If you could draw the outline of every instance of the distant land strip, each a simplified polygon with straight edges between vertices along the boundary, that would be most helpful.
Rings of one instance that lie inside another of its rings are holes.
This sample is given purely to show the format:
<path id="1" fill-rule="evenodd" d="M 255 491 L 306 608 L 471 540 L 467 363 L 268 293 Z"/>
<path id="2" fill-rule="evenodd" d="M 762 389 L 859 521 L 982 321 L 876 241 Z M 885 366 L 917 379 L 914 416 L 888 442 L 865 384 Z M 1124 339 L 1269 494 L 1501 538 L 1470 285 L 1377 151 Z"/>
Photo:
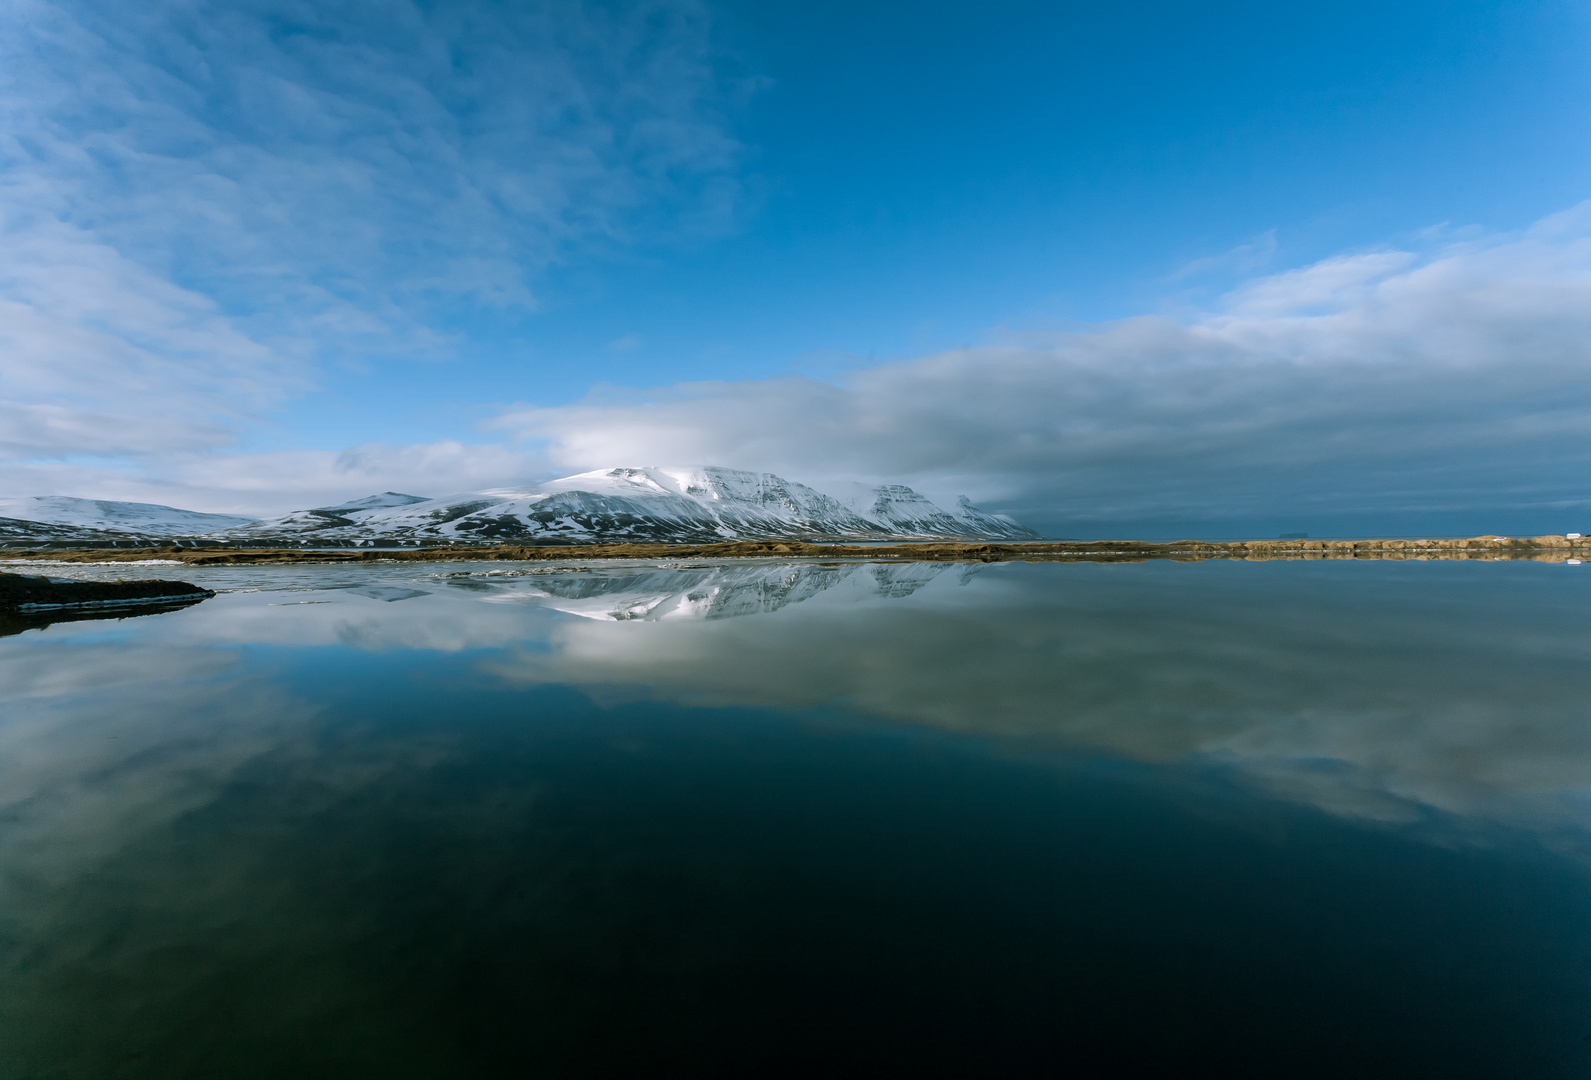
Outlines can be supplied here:
<path id="1" fill-rule="evenodd" d="M 385 561 L 555 561 L 601 559 L 673 559 L 776 558 L 969 562 L 1048 561 L 1127 562 L 1161 559 L 1180 561 L 1231 559 L 1254 561 L 1332 559 L 1423 560 L 1521 560 L 1568 562 L 1591 556 L 1591 539 L 1548 535 L 1529 537 L 1482 536 L 1463 539 L 1316 540 L 1302 539 L 1209 542 L 1192 540 L 1164 542 L 1126 541 L 945 542 L 857 545 L 768 540 L 697 544 L 643 543 L 525 546 L 502 545 L 323 549 L 186 547 L 175 544 L 144 548 L 25 549 L 4 551 L 6 560 L 93 563 L 167 560 L 188 565 L 217 565 L 374 562 Z"/>

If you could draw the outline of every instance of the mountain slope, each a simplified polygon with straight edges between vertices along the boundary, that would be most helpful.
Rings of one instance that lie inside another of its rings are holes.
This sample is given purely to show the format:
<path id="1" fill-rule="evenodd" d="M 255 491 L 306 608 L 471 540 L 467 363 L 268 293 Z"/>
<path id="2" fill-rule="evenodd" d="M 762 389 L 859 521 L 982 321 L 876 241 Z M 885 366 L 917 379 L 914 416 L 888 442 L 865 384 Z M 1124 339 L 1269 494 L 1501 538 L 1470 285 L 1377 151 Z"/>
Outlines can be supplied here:
<path id="1" fill-rule="evenodd" d="M 251 524 L 254 519 L 240 516 L 202 513 L 153 504 L 84 499 L 65 496 L 40 496 L 22 498 L 0 499 L 0 518 L 28 521 L 54 525 L 147 535 L 170 536 L 199 534 Z"/>
<path id="2" fill-rule="evenodd" d="M 975 506 L 965 495 L 958 497 L 958 504 L 952 515 L 962 527 L 972 535 L 987 539 L 1026 540 L 1039 539 L 1039 534 L 1007 516 L 990 514 Z"/>
<path id="3" fill-rule="evenodd" d="M 65 545 L 80 545 L 89 547 L 112 546 L 136 546 L 159 539 L 137 534 L 11 518 L 0 518 L 0 546 L 15 547 L 45 544 L 56 546 Z"/>
<path id="4" fill-rule="evenodd" d="M 319 514 L 342 515 L 414 504 L 429 501 L 426 497 L 388 491 L 381 494 L 370 496 L 334 506 L 316 508 L 309 512 Z"/>
<path id="5" fill-rule="evenodd" d="M 945 510 L 903 484 L 868 489 L 847 504 L 807 486 L 778 476 L 710 466 L 679 468 L 617 468 L 578 474 L 533 487 L 494 489 L 370 509 L 348 506 L 306 511 L 222 533 L 219 537 L 263 539 L 272 535 L 333 543 L 402 542 L 529 543 L 653 542 L 704 542 L 735 539 L 859 540 L 912 539 L 1024 539 L 1037 535 L 1012 521 L 982 512 L 964 499 L 954 512 Z"/>
<path id="6" fill-rule="evenodd" d="M 602 621 L 721 619 L 774 611 L 843 585 L 863 594 L 901 599 L 925 587 L 950 568 L 946 563 L 916 563 L 894 566 L 845 564 L 770 564 L 754 563 L 733 565 L 686 565 L 657 568 L 611 567 L 584 569 L 580 572 L 524 575 L 504 570 L 470 571 L 449 575 L 450 583 L 481 593 L 487 602 L 533 603 L 585 618 Z"/>
<path id="7" fill-rule="evenodd" d="M 1036 534 L 1008 519 L 985 513 L 963 498 L 953 511 L 940 507 L 909 487 L 893 484 L 851 492 L 845 501 L 773 474 L 698 465 L 685 468 L 616 468 L 583 473 L 528 487 L 499 488 L 431 498 L 392 492 L 293 513 L 267 521 L 195 513 L 144 504 L 107 503 L 61 497 L 0 502 L 0 516 L 31 517 L 41 540 L 62 538 L 60 529 L 100 530 L 122 536 L 202 538 L 214 542 L 293 546 L 462 543 L 579 544 L 598 542 L 703 542 L 749 539 L 834 540 L 983 539 L 1032 539 Z"/>

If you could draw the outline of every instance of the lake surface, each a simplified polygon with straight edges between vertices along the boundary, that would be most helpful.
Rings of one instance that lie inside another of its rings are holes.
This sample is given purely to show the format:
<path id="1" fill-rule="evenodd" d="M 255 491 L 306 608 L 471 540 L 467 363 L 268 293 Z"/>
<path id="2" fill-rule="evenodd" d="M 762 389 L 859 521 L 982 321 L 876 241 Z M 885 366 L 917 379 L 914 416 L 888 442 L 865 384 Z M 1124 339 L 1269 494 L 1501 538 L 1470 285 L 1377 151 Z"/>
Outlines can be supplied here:
<path id="1" fill-rule="evenodd" d="M 54 567 L 62 576 L 180 576 L 223 592 L 184 611 L 15 630 L 0 647 L 0 1077 L 253 1078 L 797 1075 L 1368 1077 L 1586 1077 L 1591 1068 L 1591 567 L 1522 563 L 1299 562 L 1095 565 L 775 564 L 422 564 L 256 568 Z"/>

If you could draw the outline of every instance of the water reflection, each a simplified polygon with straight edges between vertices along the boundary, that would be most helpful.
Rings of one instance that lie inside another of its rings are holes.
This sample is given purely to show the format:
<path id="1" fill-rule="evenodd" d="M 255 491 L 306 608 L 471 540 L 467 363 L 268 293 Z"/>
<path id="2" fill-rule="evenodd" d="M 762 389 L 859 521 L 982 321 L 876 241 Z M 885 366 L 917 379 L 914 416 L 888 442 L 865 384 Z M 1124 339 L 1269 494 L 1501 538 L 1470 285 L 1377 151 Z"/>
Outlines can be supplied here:
<path id="1" fill-rule="evenodd" d="M 0 612 L 0 637 L 12 636 L 32 630 L 40 630 L 59 623 L 91 621 L 102 622 L 108 619 L 135 618 L 182 610 L 201 600 L 184 599 L 158 603 L 149 603 L 108 608 L 104 606 L 75 609 L 67 609 L 25 612 Z"/>
<path id="2" fill-rule="evenodd" d="M 1247 1028 L 1190 994 L 1265 1018 L 1254 1048 L 1325 1038 L 1279 1004 L 1288 964 L 1325 972 L 1319 1029 L 1354 1027 L 1375 1047 L 1448 1047 L 1444 1075 L 1505 1075 L 1487 1052 L 1539 1053 L 1524 1075 L 1572 1075 L 1587 1006 L 1584 866 L 1591 815 L 1591 637 L 1578 628 L 1588 587 L 1572 568 L 1531 564 L 792 565 L 753 564 L 494 568 L 466 565 L 205 570 L 184 575 L 223 594 L 197 607 L 143 619 L 56 624 L 0 641 L 0 1040 L 14 1061 L 0 1075 L 501 1075 L 461 1049 L 512 1004 L 552 1075 L 599 1075 L 579 1064 L 609 1010 L 688 1063 L 680 1038 L 729 1048 L 775 1028 L 774 1012 L 829 994 L 860 1014 L 900 999 L 901 1038 L 1003 1023 L 1033 1000 L 1108 1032 L 1158 1000 L 1186 1048 Z M 1255 1058 L 1228 1075 L 1315 1075 L 1308 1063 Z M 976 986 L 989 1003 L 915 1000 L 913 987 Z M 810 978 L 753 1016 L 744 987 Z M 1109 983 L 1108 970 L 1155 971 L 1154 992 Z M 1062 954 L 1095 996 L 1071 989 Z M 1318 1060 L 1347 1067 L 1339 1044 Z"/>
<path id="3" fill-rule="evenodd" d="M 1465 568 L 1162 566 L 1133 567 L 992 567 L 978 590 L 937 590 L 914 606 L 859 602 L 790 612 L 758 624 L 700 625 L 655 632 L 588 623 L 560 625 L 548 636 L 553 648 L 520 648 L 485 663 L 488 671 L 515 684 L 576 684 L 606 703 L 642 698 L 691 704 L 807 708 L 838 700 L 863 713 L 963 732 L 1018 738 L 1158 763 L 1199 758 L 1237 771 L 1278 794 L 1342 814 L 1412 822 L 1431 810 L 1554 829 L 1586 826 L 1591 775 L 1591 636 L 1577 629 L 1583 588 L 1547 567 L 1465 575 Z"/>
<path id="4" fill-rule="evenodd" d="M 257 568 L 188 574 L 225 594 L 195 610 L 138 624 L 137 640 L 148 649 L 344 646 L 367 652 L 485 650 L 474 669 L 502 685 L 572 685 L 605 705 L 646 699 L 692 706 L 801 710 L 841 702 L 852 712 L 898 722 L 1146 762 L 1198 762 L 1230 770 L 1281 796 L 1341 814 L 1405 823 L 1435 812 L 1571 832 L 1591 823 L 1591 636 L 1579 628 L 1590 586 L 1571 569 L 1551 565 L 1150 563 L 1129 566 L 777 564 L 481 568 L 477 566 L 283 567 L 275 578 Z M 96 668 L 125 647 L 109 643 L 59 650 L 49 669 Z M 30 667 L 39 661 L 20 652 L 4 659 Z"/>
<path id="5" fill-rule="evenodd" d="M 447 576 L 451 585 L 494 593 L 488 598 L 495 601 L 531 601 L 565 613 L 602 621 L 619 621 L 675 619 L 719 619 L 773 612 L 842 585 L 883 598 L 906 598 L 950 569 L 949 564 L 915 563 L 894 565 L 749 563 L 738 565 L 709 565 L 635 569 L 626 567 L 589 569 L 456 571 Z M 958 568 L 958 578 L 964 581 L 973 568 Z"/>

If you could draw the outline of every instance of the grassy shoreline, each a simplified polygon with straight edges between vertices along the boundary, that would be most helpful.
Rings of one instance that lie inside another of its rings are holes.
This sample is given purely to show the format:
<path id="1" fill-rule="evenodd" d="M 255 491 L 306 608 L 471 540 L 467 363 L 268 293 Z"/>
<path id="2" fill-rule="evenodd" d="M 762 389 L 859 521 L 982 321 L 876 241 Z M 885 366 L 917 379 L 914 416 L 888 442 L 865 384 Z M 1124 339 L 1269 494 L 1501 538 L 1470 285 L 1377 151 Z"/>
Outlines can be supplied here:
<path id="1" fill-rule="evenodd" d="M 521 546 L 516 545 L 333 549 L 182 547 L 176 544 L 145 548 L 16 549 L 0 555 L 0 559 L 18 562 L 96 563 L 165 560 L 186 565 L 228 565 L 413 561 L 554 561 L 601 559 L 708 559 L 745 558 L 971 562 L 1032 561 L 1079 561 L 1118 562 L 1157 559 L 1192 561 L 1215 558 L 1248 560 L 1301 559 L 1486 560 L 1509 559 L 1562 562 L 1591 557 L 1591 539 L 1548 535 L 1516 538 L 1485 536 L 1462 539 L 1182 541 L 1046 541 L 999 543 L 907 543 L 888 545 L 815 544 L 797 541 L 745 541 L 708 544 L 628 543 L 614 544 Z"/>

